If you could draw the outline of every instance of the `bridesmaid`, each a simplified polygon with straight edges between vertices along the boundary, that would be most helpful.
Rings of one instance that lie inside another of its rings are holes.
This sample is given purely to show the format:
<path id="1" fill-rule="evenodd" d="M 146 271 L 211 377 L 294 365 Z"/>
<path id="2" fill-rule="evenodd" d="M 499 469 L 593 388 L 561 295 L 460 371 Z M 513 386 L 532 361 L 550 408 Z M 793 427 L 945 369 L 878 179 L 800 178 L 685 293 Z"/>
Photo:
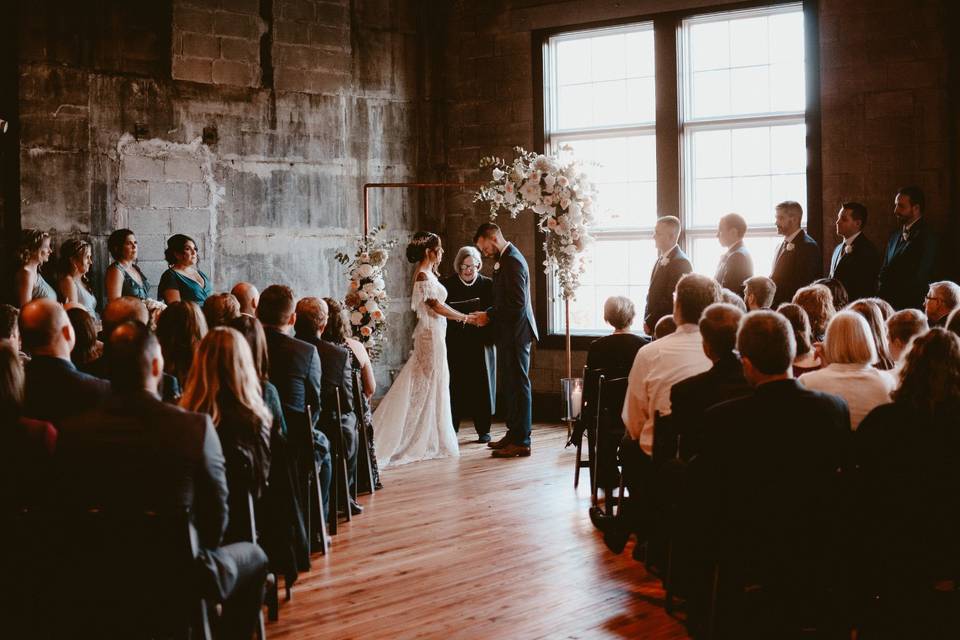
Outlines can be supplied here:
<path id="1" fill-rule="evenodd" d="M 196 267 L 199 261 L 195 240 L 183 234 L 176 234 L 168 239 L 165 254 L 165 258 L 170 268 L 164 272 L 161 278 L 158 290 L 163 302 L 170 304 L 178 301 L 193 302 L 201 306 L 208 296 L 214 292 L 208 277 Z"/>
<path id="2" fill-rule="evenodd" d="M 100 321 L 96 310 L 97 306 L 97 299 L 88 286 L 87 275 L 92 264 L 92 254 L 91 245 L 83 240 L 72 238 L 64 241 L 60 248 L 60 256 L 58 262 L 60 278 L 58 284 L 60 299 L 65 305 L 70 303 L 81 306 L 88 312 L 95 322 Z"/>
<path id="3" fill-rule="evenodd" d="M 114 261 L 107 268 L 105 278 L 107 302 L 126 296 L 135 297 L 145 301 L 149 298 L 150 285 L 146 277 L 137 264 L 138 246 L 136 237 L 130 229 L 125 228 L 114 231 L 109 237 L 107 243 L 108 249 Z"/>
<path id="4" fill-rule="evenodd" d="M 41 298 L 58 299 L 55 290 L 43 277 L 38 268 L 49 260 L 51 255 L 50 235 L 40 229 L 22 229 L 20 243 L 18 249 L 18 268 L 15 274 L 15 304 L 21 308 L 34 299 Z"/>

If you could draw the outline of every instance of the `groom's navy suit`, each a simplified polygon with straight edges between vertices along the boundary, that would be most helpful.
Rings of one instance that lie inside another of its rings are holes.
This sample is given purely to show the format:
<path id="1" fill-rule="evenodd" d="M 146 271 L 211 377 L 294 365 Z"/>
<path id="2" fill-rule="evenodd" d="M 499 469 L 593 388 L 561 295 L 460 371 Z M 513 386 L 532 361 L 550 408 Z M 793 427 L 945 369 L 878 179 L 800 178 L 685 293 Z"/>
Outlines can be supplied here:
<path id="1" fill-rule="evenodd" d="M 502 252 L 496 266 L 493 281 L 493 306 L 487 310 L 489 319 L 494 324 L 503 399 L 497 403 L 504 407 L 505 417 L 510 442 L 518 445 L 530 446 L 532 419 L 532 395 L 529 374 L 532 341 L 539 338 L 530 298 L 530 274 L 526 260 L 517 248 L 511 243 Z"/>

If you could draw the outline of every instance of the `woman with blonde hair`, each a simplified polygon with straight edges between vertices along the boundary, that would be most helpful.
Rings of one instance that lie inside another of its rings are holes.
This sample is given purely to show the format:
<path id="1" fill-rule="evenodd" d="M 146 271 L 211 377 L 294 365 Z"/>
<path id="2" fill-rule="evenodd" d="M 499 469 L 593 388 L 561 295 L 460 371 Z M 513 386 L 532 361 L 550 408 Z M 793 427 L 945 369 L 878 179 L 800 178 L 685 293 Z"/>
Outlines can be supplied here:
<path id="1" fill-rule="evenodd" d="M 833 317 L 827 328 L 823 351 L 827 364 L 824 368 L 801 375 L 798 381 L 809 389 L 826 392 L 842 397 L 847 403 L 850 413 L 851 429 L 856 430 L 863 419 L 874 407 L 890 402 L 890 395 L 896 385 L 892 376 L 871 366 L 878 360 L 872 332 L 866 320 L 860 315 L 852 311 L 841 311 Z"/>
<path id="2" fill-rule="evenodd" d="M 33 299 L 42 298 L 57 299 L 56 293 L 52 286 L 45 280 L 40 272 L 40 267 L 48 261 L 52 253 L 49 233 L 38 229 L 22 229 L 17 256 L 18 267 L 14 277 L 14 301 L 17 307 L 21 308 Z"/>
<path id="3" fill-rule="evenodd" d="M 245 514 L 248 492 L 257 500 L 263 493 L 269 479 L 271 426 L 274 418 L 263 400 L 260 378 L 255 368 L 253 356 L 248 342 L 237 330 L 227 327 L 217 327 L 209 332 L 200 343 L 180 403 L 184 409 L 209 414 L 217 430 L 226 459 L 227 477 L 230 499 L 230 523 L 226 540 L 231 542 L 246 539 L 248 532 L 241 528 L 248 520 Z"/>
<path id="4" fill-rule="evenodd" d="M 871 299 L 862 299 L 850 304 L 847 309 L 858 313 L 865 318 L 872 331 L 877 356 L 877 360 L 874 366 L 879 369 L 887 371 L 894 368 L 894 361 L 890 354 L 887 329 L 883 315 L 882 307 Z"/>
<path id="5" fill-rule="evenodd" d="M 90 287 L 87 276 L 92 264 L 92 250 L 89 242 L 76 238 L 71 238 L 64 241 L 61 246 L 58 262 L 59 281 L 58 286 L 60 300 L 65 304 L 74 304 L 83 307 L 95 321 L 100 320 L 97 311 L 97 300 Z"/>

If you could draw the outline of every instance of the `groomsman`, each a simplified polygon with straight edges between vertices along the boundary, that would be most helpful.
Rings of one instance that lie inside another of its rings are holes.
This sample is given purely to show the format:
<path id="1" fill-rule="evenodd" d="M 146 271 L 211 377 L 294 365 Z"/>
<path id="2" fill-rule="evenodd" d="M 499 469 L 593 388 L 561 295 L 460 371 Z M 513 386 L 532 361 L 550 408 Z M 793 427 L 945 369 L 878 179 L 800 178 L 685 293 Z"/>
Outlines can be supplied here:
<path id="1" fill-rule="evenodd" d="M 731 213 L 722 217 L 719 222 L 717 237 L 720 243 L 727 251 L 721 258 L 718 264 L 715 279 L 722 287 L 738 293 L 742 298 L 744 284 L 746 280 L 753 276 L 753 267 L 751 255 L 743 242 L 747 229 L 747 224 L 743 217 L 735 213 Z"/>
<path id="2" fill-rule="evenodd" d="M 821 276 L 821 259 L 818 244 L 800 227 L 803 213 L 801 205 L 793 201 L 784 201 L 777 205 L 775 219 L 778 233 L 785 238 L 776 254 L 771 279 L 777 284 L 773 305 L 774 309 L 783 302 L 791 302 L 794 294 L 798 289 L 811 283 Z"/>
<path id="3" fill-rule="evenodd" d="M 688 258 L 677 244 L 679 238 L 681 226 L 680 220 L 674 216 L 663 216 L 658 219 L 653 235 L 659 258 L 653 268 L 646 302 L 644 320 L 644 330 L 647 335 L 652 335 L 657 322 L 662 317 L 673 313 L 673 294 L 678 282 L 683 275 L 692 272 L 692 266 Z"/>
<path id="4" fill-rule="evenodd" d="M 844 239 L 834 250 L 831 261 L 830 276 L 843 284 L 851 301 L 874 296 L 876 292 L 877 277 L 882 260 L 879 252 L 872 242 L 862 232 L 867 223 L 867 209 L 863 204 L 856 202 L 842 203 L 836 219 L 836 233 Z"/>
<path id="5" fill-rule="evenodd" d="M 888 302 L 897 310 L 908 308 L 923 309 L 928 286 L 934 280 L 938 246 L 938 239 L 923 217 L 925 198 L 920 187 L 910 186 L 899 190 L 896 196 L 894 214 L 900 227 L 891 234 L 887 247 L 884 262 L 879 273 L 879 296 Z"/>

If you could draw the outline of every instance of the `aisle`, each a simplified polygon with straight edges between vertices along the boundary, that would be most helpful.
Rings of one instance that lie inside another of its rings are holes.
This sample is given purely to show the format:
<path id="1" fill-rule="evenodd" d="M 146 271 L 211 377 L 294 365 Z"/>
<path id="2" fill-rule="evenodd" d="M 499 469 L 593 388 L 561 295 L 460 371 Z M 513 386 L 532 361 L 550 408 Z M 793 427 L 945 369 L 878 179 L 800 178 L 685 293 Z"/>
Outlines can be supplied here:
<path id="1" fill-rule="evenodd" d="M 386 471 L 384 492 L 360 498 L 366 513 L 342 525 L 328 557 L 314 556 L 312 573 L 301 576 L 291 602 L 281 604 L 280 621 L 268 627 L 269 639 L 303 639 L 460 638 L 525 640 L 535 638 L 685 638 L 683 627 L 663 612 L 660 584 L 646 575 L 641 565 L 630 558 L 630 545 L 620 557 L 612 556 L 592 527 L 586 513 L 589 500 L 587 481 L 575 495 L 572 485 L 573 449 L 562 449 L 565 429 L 538 425 L 533 433 L 533 455 L 527 459 L 492 460 L 485 445 L 475 444 L 469 429 L 461 433 L 461 459 L 420 462 Z"/>

